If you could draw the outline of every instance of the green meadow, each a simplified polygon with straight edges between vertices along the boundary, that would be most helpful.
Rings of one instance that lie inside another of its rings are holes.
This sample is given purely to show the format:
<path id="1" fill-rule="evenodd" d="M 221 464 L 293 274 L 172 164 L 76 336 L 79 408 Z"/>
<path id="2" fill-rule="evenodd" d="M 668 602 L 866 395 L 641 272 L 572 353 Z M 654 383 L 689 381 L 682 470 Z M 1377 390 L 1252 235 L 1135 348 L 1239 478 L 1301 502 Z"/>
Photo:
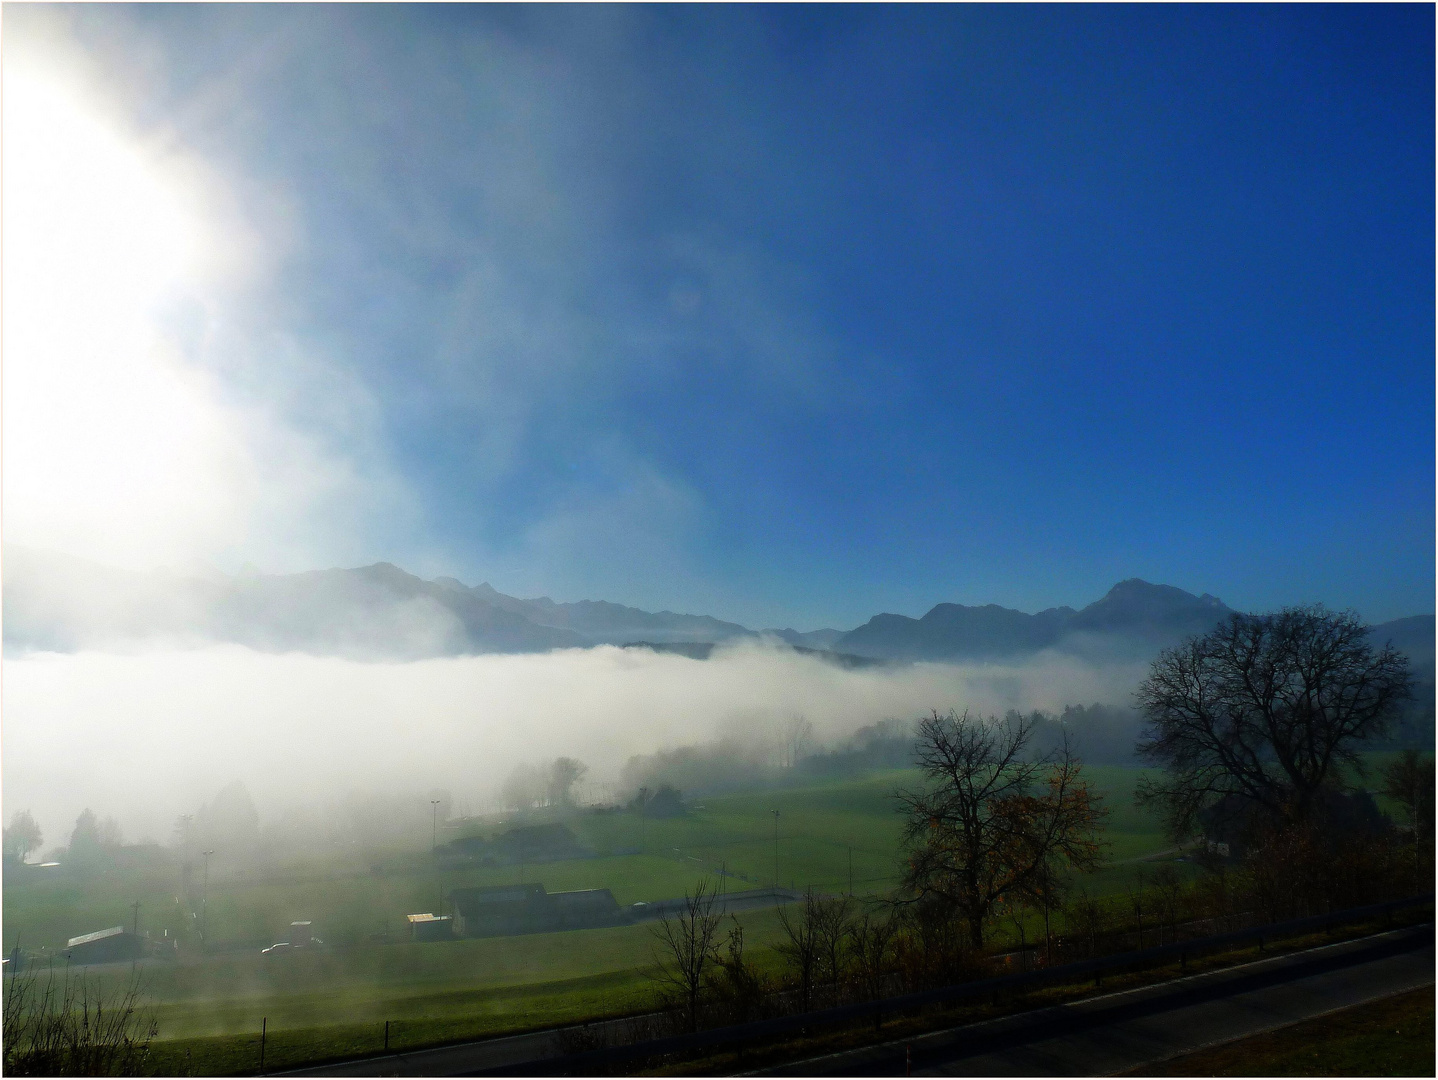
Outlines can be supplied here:
<path id="1" fill-rule="evenodd" d="M 393 1049 L 505 1033 L 647 1009 L 653 1003 L 653 924 L 427 944 L 406 941 L 405 914 L 444 909 L 443 896 L 454 887 L 538 880 L 551 891 L 608 887 L 621 905 L 680 896 L 702 879 L 731 892 L 768 886 L 775 879 L 776 833 L 779 882 L 794 887 L 877 896 L 897 885 L 902 822 L 893 793 L 920 782 L 916 770 L 894 770 L 856 778 L 735 792 L 700 799 L 683 818 L 649 820 L 631 812 L 574 812 L 564 819 L 596 858 L 438 873 L 426 851 L 377 850 L 308 858 L 241 873 L 212 871 L 207 914 L 212 953 L 182 950 L 174 961 L 146 961 L 137 969 L 159 1026 L 156 1063 L 165 1071 L 229 1072 L 253 1069 L 260 1024 L 268 1024 L 267 1064 L 378 1052 L 387 1020 Z M 184 905 L 178 867 L 167 865 L 77 877 L 60 870 L 4 884 L 4 947 L 61 949 L 69 936 L 134 920 L 154 938 L 194 928 L 198 919 Z M 1141 769 L 1099 766 L 1086 769 L 1110 809 L 1104 836 L 1110 865 L 1086 879 L 1088 889 L 1117 903 L 1126 885 L 1169 846 L 1155 817 L 1136 808 L 1131 797 Z M 763 966 L 777 965 L 778 919 L 773 908 L 739 914 L 752 955 Z M 283 939 L 295 919 L 311 919 L 325 947 L 262 957 L 259 947 Z M 124 964 L 89 969 L 92 977 L 115 983 L 132 975 Z"/>

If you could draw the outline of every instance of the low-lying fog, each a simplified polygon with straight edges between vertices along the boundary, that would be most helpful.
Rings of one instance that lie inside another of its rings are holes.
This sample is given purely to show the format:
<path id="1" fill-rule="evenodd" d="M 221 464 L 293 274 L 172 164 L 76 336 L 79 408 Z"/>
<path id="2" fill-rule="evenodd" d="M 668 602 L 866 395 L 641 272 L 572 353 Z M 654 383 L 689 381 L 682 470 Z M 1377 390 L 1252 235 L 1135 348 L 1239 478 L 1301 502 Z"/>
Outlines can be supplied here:
<path id="1" fill-rule="evenodd" d="M 229 782 L 243 781 L 265 821 L 278 812 L 359 793 L 400 796 L 446 788 L 459 811 L 491 808 L 500 784 L 517 765 L 567 755 L 587 763 L 595 791 L 615 782 L 631 755 L 719 738 L 768 743 L 795 713 L 809 718 L 819 743 L 841 741 L 859 727 L 889 717 L 912 718 L 932 708 L 1002 713 L 1006 708 L 1060 710 L 1065 703 L 1122 702 L 1142 675 L 1141 666 L 1097 665 L 1050 653 L 1020 666 L 924 664 L 851 670 L 783 649 L 748 643 L 718 651 L 706 662 L 640 649 L 605 647 L 530 655 L 496 655 L 400 662 L 362 662 L 297 654 L 272 655 L 235 646 L 131 653 L 34 653 L 6 660 L 4 686 L 4 815 L 31 809 L 46 835 L 46 848 L 65 842 L 82 807 L 117 818 L 126 838 L 168 841 L 177 815 L 194 810 Z"/>

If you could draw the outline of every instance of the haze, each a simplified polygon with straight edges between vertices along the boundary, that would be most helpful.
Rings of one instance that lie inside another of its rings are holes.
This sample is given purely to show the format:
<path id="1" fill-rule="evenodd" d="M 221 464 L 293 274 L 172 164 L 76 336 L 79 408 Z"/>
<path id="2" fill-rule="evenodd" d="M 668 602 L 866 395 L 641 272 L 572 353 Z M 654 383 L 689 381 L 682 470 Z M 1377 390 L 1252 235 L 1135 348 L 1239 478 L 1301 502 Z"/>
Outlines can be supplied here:
<path id="1" fill-rule="evenodd" d="M 707 662 L 614 647 L 531 656 L 490 656 L 388 664 L 262 654 L 236 648 L 135 654 L 36 655 L 7 662 L 4 783 L 7 804 L 32 808 L 48 836 L 62 837 L 84 805 L 115 816 L 129 835 L 167 841 L 176 816 L 193 810 L 235 779 L 246 784 L 266 821 L 297 804 L 317 805 L 355 792 L 407 797 L 440 787 L 473 812 L 493 810 L 500 783 L 516 765 L 573 755 L 592 766 L 596 796 L 616 791 L 620 768 L 632 755 L 725 737 L 758 746 L 771 745 L 782 722 L 796 713 L 810 718 L 823 740 L 839 740 L 878 718 L 914 716 L 938 702 L 965 701 L 977 709 L 1059 709 L 1070 701 L 1111 700 L 1129 672 L 1100 671 L 1061 657 L 1028 668 L 930 665 L 888 670 L 847 671 L 822 661 L 757 646 L 738 646 Z"/>

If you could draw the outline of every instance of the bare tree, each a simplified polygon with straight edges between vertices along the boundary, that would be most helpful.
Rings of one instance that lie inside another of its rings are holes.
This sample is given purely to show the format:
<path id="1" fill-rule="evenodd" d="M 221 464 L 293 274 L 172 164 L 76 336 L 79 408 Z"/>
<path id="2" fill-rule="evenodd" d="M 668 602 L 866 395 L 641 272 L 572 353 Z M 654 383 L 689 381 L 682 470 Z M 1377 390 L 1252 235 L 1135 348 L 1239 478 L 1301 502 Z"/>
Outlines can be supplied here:
<path id="1" fill-rule="evenodd" d="M 849 947 L 857 977 L 867 998 L 877 1001 L 886 995 L 887 981 L 894 968 L 894 945 L 901 923 L 893 908 L 880 915 L 876 912 L 865 912 L 851 922 L 849 929 Z M 876 1025 L 880 1018 L 876 1012 Z"/>
<path id="2" fill-rule="evenodd" d="M 780 926 L 786 938 L 775 946 L 775 950 L 787 960 L 798 984 L 801 1001 L 801 1011 L 808 1011 L 821 960 L 821 945 L 820 926 L 822 919 L 820 909 L 823 902 L 810 888 L 806 891 L 804 903 L 800 913 L 795 916 L 787 906 L 778 908 Z"/>
<path id="3" fill-rule="evenodd" d="M 1110 922 L 1109 914 L 1100 902 L 1081 884 L 1075 890 L 1065 910 L 1066 920 L 1069 926 L 1088 942 L 1088 956 L 1093 957 L 1098 954 L 1098 935 L 1108 929 Z"/>
<path id="4" fill-rule="evenodd" d="M 1136 920 L 1138 933 L 1138 947 L 1142 950 L 1144 939 L 1144 917 L 1145 911 L 1149 906 L 1149 898 L 1147 890 L 1148 881 L 1144 868 L 1140 867 L 1137 874 L 1125 887 L 1130 906 Z"/>
<path id="5" fill-rule="evenodd" d="M 1038 890 L 1045 875 L 1096 868 L 1102 856 L 1097 834 L 1106 814 L 1099 797 L 1082 777 L 1082 767 L 1065 740 L 1055 755 L 1036 759 L 1026 755 L 1034 721 L 1020 716 L 984 721 L 951 712 L 945 717 L 936 712 L 920 721 L 917 748 L 918 763 L 930 785 L 924 790 L 897 793 L 907 818 L 903 837 L 909 856 L 904 872 L 904 887 L 915 900 L 936 896 L 957 908 L 966 921 L 973 948 L 983 945 L 985 924 L 1004 895 Z"/>
<path id="6" fill-rule="evenodd" d="M 1386 765 L 1383 771 L 1382 793 L 1401 807 L 1416 844 L 1431 842 L 1434 834 L 1435 780 L 1434 762 L 1430 757 L 1426 762 L 1416 750 L 1408 749 Z"/>
<path id="7" fill-rule="evenodd" d="M 744 934 L 742 925 L 731 915 L 732 925 L 728 931 L 724 952 L 717 957 L 719 972 L 717 987 L 720 995 L 727 1004 L 731 1022 L 741 1023 L 754 1018 L 769 987 L 769 981 L 745 956 Z"/>
<path id="8" fill-rule="evenodd" d="M 1360 768 L 1357 750 L 1364 739 L 1383 732 L 1412 692 L 1407 660 L 1389 644 L 1376 652 L 1367 638 L 1368 628 L 1352 613 L 1333 613 L 1317 606 L 1285 609 L 1272 615 L 1234 614 L 1212 632 L 1161 654 L 1135 696 L 1148 722 L 1137 749 L 1142 756 L 1165 769 L 1162 779 L 1144 781 L 1137 792 L 1140 801 L 1161 807 L 1176 838 L 1191 837 L 1202 813 L 1212 810 L 1292 822 L 1306 818 L 1323 788 L 1338 785 L 1340 764 Z"/>
<path id="9" fill-rule="evenodd" d="M 1045 963 L 1051 963 L 1053 956 L 1052 916 L 1055 911 L 1063 908 L 1068 882 L 1062 867 L 1049 860 L 1041 866 L 1024 892 L 1030 903 L 1042 914 L 1045 942 Z"/>
<path id="10" fill-rule="evenodd" d="M 795 714 L 785 721 L 782 730 L 782 743 L 785 768 L 793 768 L 813 741 L 813 724 L 801 714 Z"/>
<path id="11" fill-rule="evenodd" d="M 818 959 L 817 980 L 822 983 L 837 984 L 843 980 L 850 927 L 853 921 L 854 903 L 849 896 L 834 896 L 815 901 L 814 909 L 816 944 Z"/>
<path id="12" fill-rule="evenodd" d="M 675 917 L 664 916 L 653 932 L 660 947 L 656 959 L 659 965 L 659 978 L 679 1000 L 684 1008 L 689 1031 L 697 1030 L 699 1003 L 710 982 L 709 971 L 718 962 L 717 941 L 722 914 L 715 911 L 716 892 L 702 879 L 692 894 L 686 893 L 684 910 Z"/>

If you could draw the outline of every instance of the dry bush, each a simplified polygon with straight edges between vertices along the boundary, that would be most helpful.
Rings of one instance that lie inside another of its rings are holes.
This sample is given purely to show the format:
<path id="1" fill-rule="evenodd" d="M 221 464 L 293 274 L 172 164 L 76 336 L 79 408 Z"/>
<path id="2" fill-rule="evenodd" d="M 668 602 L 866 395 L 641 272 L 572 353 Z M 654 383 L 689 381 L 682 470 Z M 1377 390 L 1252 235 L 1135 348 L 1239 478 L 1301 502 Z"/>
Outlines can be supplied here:
<path id="1" fill-rule="evenodd" d="M 1379 902 L 1401 896 L 1409 885 L 1404 847 L 1393 833 L 1328 827 L 1322 822 L 1310 821 L 1300 825 L 1269 830 L 1257 836 L 1239 872 L 1237 887 L 1243 902 L 1265 922 L 1274 922 Z"/>
<path id="2" fill-rule="evenodd" d="M 759 1018 L 764 1009 L 765 999 L 773 989 L 770 979 L 752 965 L 745 956 L 743 926 L 731 915 L 732 925 L 728 931 L 724 951 L 717 956 L 718 975 L 712 982 L 713 990 L 728 1023 L 740 1023 Z"/>
<path id="3" fill-rule="evenodd" d="M 1065 922 L 1071 936 L 1082 943 L 1089 958 L 1099 955 L 1099 940 L 1111 930 L 1113 922 L 1112 913 L 1095 897 L 1089 892 L 1086 886 L 1081 885 L 1073 891 L 1064 909 Z"/>
<path id="4" fill-rule="evenodd" d="M 6 1075 L 88 1076 L 139 1074 L 148 1059 L 149 1045 L 157 1030 L 153 1017 L 139 1005 L 141 985 L 138 973 L 122 985 L 106 991 L 98 979 L 67 969 L 60 974 L 50 969 L 7 976 L 3 996 L 4 1068 Z"/>
<path id="5" fill-rule="evenodd" d="M 882 913 L 865 912 L 851 923 L 849 930 L 849 953 L 856 982 L 865 999 L 876 1000 L 885 996 L 892 978 L 898 970 L 896 950 L 897 938 L 902 927 L 901 921 L 896 912 L 891 909 Z"/>
<path id="6" fill-rule="evenodd" d="M 905 985 L 912 989 L 953 984 L 977 973 L 982 967 L 981 955 L 969 935 L 967 922 L 953 905 L 937 897 L 929 897 L 907 907 L 894 947 L 896 967 Z"/>

